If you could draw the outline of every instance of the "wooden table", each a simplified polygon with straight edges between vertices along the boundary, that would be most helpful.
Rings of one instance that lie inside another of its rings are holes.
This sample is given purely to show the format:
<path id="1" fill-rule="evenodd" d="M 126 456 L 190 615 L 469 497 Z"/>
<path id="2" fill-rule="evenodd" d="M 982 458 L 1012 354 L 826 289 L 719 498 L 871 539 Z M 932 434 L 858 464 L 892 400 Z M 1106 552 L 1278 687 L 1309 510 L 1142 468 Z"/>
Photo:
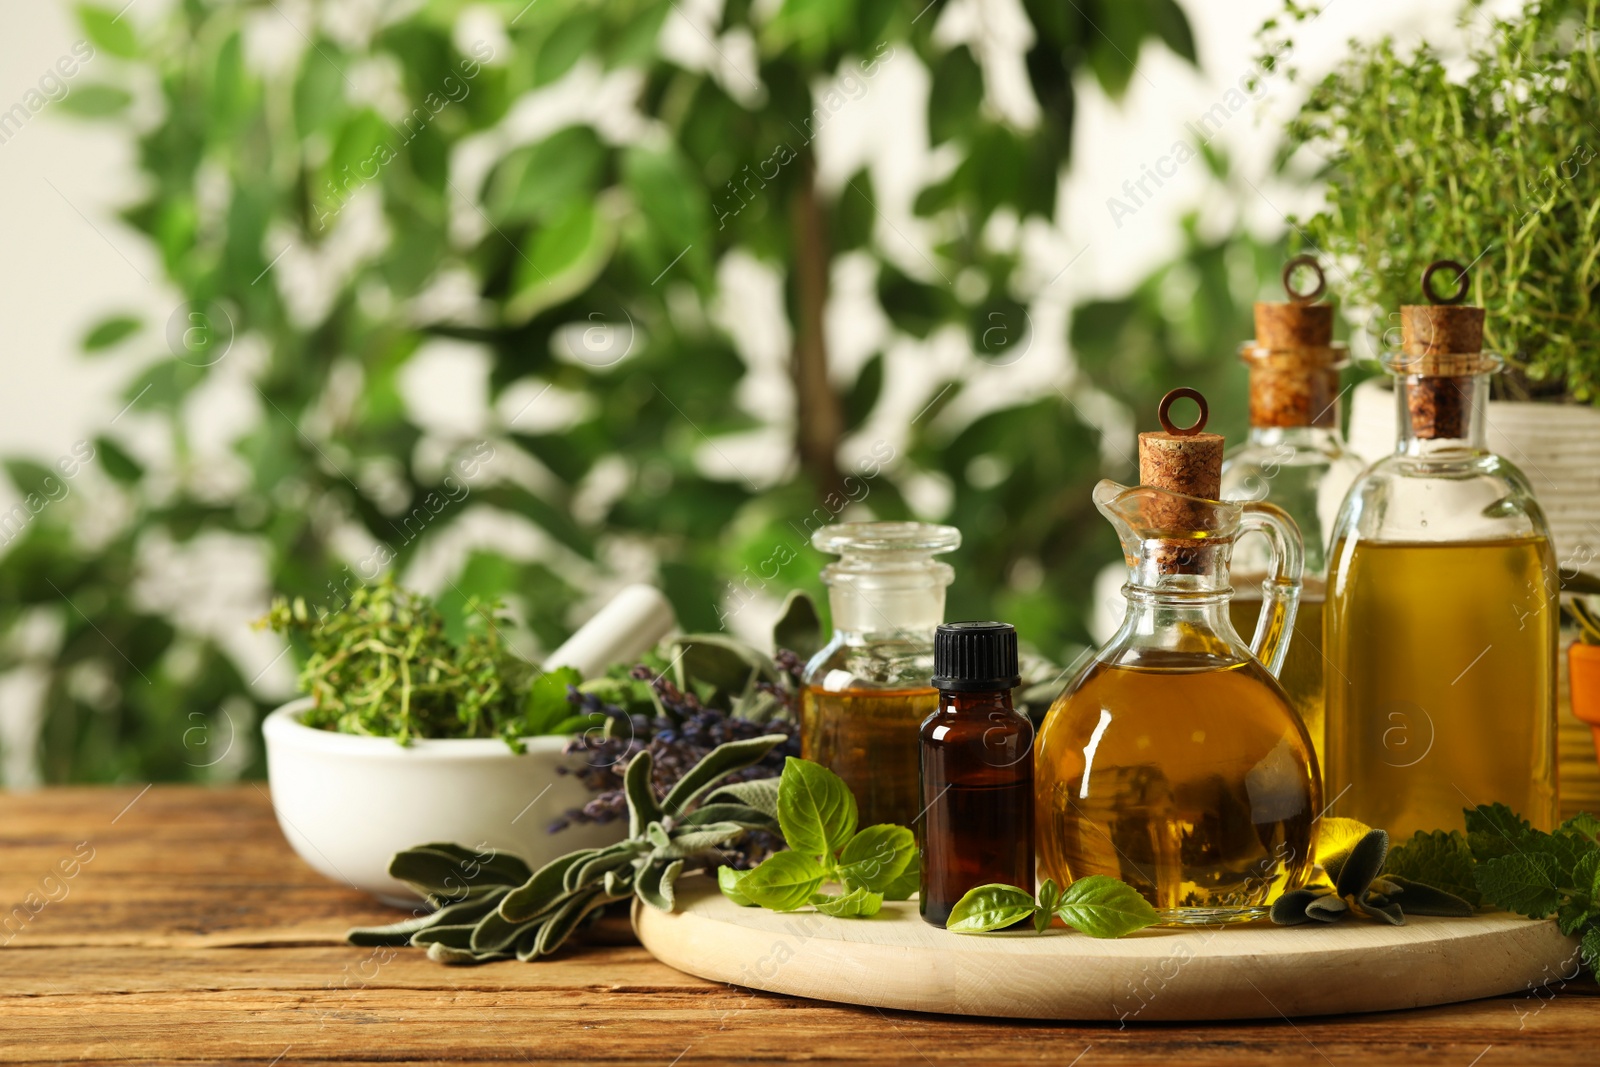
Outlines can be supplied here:
<path id="1" fill-rule="evenodd" d="M 293 1063 L 307 1061 L 599 1062 L 663 1067 L 801 1058 L 822 1062 L 952 1064 L 1042 1062 L 1063 1066 L 1125 1063 L 1318 1064 L 1424 1063 L 1476 1067 L 1515 1063 L 1593 1063 L 1600 1040 L 1600 990 L 1586 977 L 1524 995 L 1402 1013 L 1248 1024 L 1088 1026 L 983 1021 L 845 1007 L 742 990 L 691 978 L 656 962 L 632 941 L 622 921 L 608 921 L 584 949 L 548 961 L 453 969 L 433 964 L 415 950 L 369 950 L 342 943 L 349 925 L 391 920 L 395 913 L 315 874 L 291 853 L 278 831 L 263 784 L 213 790 L 184 787 L 75 788 L 0 795 L 0 899 L 8 908 L 0 938 L 0 1061 Z"/>

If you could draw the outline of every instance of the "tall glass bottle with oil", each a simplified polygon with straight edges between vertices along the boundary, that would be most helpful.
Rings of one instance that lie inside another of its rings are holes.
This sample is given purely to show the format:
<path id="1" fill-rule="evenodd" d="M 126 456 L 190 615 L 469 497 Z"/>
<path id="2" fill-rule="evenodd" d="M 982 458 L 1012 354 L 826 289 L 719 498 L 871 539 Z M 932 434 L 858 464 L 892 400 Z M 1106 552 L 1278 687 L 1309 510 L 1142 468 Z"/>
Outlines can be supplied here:
<path id="1" fill-rule="evenodd" d="M 1242 346 L 1239 354 L 1249 369 L 1249 435 L 1245 445 L 1228 456 L 1223 463 L 1221 494 L 1224 500 L 1267 501 L 1282 507 L 1296 522 L 1304 541 L 1305 571 L 1294 635 L 1279 680 L 1308 730 L 1320 760 L 1325 753 L 1323 624 L 1329 535 L 1346 492 L 1365 465 L 1344 445 L 1341 430 L 1340 370 L 1348 364 L 1346 347 L 1333 341 L 1333 305 L 1318 301 L 1327 284 L 1315 257 L 1300 255 L 1285 265 L 1282 277 L 1288 302 L 1257 302 L 1254 307 L 1256 337 Z M 1231 616 L 1239 632 L 1252 632 L 1262 611 L 1262 584 L 1271 555 L 1264 537 L 1242 537 L 1233 552 Z M 1293 283 L 1298 270 L 1314 273 L 1315 287 L 1298 291 Z"/>
<path id="2" fill-rule="evenodd" d="M 1396 380 L 1400 430 L 1395 453 L 1374 465 L 1351 488 L 1334 530 L 1326 629 L 1328 745 L 1326 776 L 1336 812 L 1388 830 L 1397 841 L 1419 830 L 1461 828 L 1463 807 L 1502 801 L 1543 830 L 1557 822 L 1555 727 L 1558 580 L 1548 527 L 1525 475 L 1486 445 L 1485 407 L 1497 358 L 1482 351 L 1483 308 L 1460 304 L 1470 283 L 1460 264 L 1442 260 L 1430 266 L 1422 281 L 1430 304 L 1401 308 L 1402 347 L 1386 361 Z M 1454 271 L 1460 283 L 1453 297 L 1439 298 L 1432 289 L 1435 274 Z"/>
<path id="3" fill-rule="evenodd" d="M 1096 506 L 1118 531 L 1130 572 L 1123 625 L 1053 703 L 1036 742 L 1036 827 L 1040 873 L 1064 885 L 1079 877 L 1104 873 L 1136 887 L 1170 924 L 1204 924 L 1258 919 L 1281 892 L 1300 886 L 1311 872 L 1313 825 L 1321 806 L 1318 766 L 1304 725 L 1276 678 L 1290 646 L 1302 565 L 1299 535 L 1291 518 L 1271 503 L 1219 501 L 1222 437 L 1204 432 L 1205 404 L 1193 390 L 1175 390 L 1162 401 L 1163 432 L 1140 434 L 1140 486 L 1129 488 L 1105 480 L 1093 491 Z M 1243 644 L 1229 618 L 1229 562 L 1234 541 L 1247 530 L 1264 534 L 1270 547 L 1261 614 L 1251 646 Z M 1201 421 L 1186 431 L 1172 427 L 1166 409 L 1179 394 L 1201 401 Z"/>
<path id="4" fill-rule="evenodd" d="M 831 641 L 810 660 L 805 670 L 801 715 L 802 755 L 833 770 L 849 785 L 858 802 L 860 826 L 891 822 L 911 827 L 921 809 L 919 771 L 921 722 L 938 707 L 938 690 L 931 685 L 935 631 L 943 619 L 945 592 L 955 573 L 935 556 L 959 548 L 960 532 L 952 527 L 913 522 L 840 523 L 817 529 L 811 540 L 817 549 L 841 557 L 824 569 L 834 630 Z"/>

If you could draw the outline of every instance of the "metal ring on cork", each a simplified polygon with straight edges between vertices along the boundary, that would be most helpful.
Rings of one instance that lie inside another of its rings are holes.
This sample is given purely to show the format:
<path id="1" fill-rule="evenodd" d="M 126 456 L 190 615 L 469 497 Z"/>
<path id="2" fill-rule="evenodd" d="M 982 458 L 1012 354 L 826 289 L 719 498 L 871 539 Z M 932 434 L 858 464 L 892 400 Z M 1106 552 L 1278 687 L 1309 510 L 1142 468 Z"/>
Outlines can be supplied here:
<path id="1" fill-rule="evenodd" d="M 1422 277 L 1422 292 L 1431 304 L 1440 305 L 1454 305 L 1462 303 L 1466 296 L 1470 285 L 1468 269 L 1454 260 L 1442 259 L 1433 262 L 1425 270 Z M 1454 294 L 1448 297 L 1441 296 L 1434 291 L 1432 285 L 1434 274 L 1443 269 L 1453 270 L 1458 280 L 1458 289 Z"/>
<path id="2" fill-rule="evenodd" d="M 1209 411 L 1206 400 L 1198 390 L 1181 386 L 1170 391 L 1162 398 L 1158 407 L 1158 418 L 1164 430 L 1172 436 L 1185 437 L 1197 435 L 1203 431 L 1208 419 Z M 1195 401 L 1199 409 L 1198 418 L 1194 424 L 1186 428 L 1179 428 L 1171 422 L 1169 414 L 1170 407 L 1175 401 L 1186 398 Z"/>
<path id="3" fill-rule="evenodd" d="M 1281 277 L 1282 283 L 1291 304 L 1300 305 L 1311 304 L 1323 295 L 1326 289 L 1326 280 L 1324 272 L 1315 256 L 1308 254 L 1303 254 L 1290 259 L 1284 266 Z M 1294 271 L 1302 267 L 1308 268 L 1316 274 L 1316 286 L 1312 291 L 1303 293 L 1298 291 L 1293 287 L 1292 278 Z"/>

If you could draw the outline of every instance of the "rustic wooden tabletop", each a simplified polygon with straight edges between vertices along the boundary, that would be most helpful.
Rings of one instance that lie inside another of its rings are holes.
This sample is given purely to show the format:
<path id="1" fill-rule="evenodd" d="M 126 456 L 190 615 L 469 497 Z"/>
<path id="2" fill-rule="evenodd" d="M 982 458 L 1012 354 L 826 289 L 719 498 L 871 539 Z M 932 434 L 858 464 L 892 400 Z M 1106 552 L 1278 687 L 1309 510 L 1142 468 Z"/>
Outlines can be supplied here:
<path id="1" fill-rule="evenodd" d="M 634 943 L 622 920 L 608 920 L 581 950 L 539 963 L 450 968 L 431 963 L 419 951 L 356 949 L 341 940 L 350 925 L 394 920 L 396 913 L 314 874 L 289 851 L 274 820 L 264 784 L 225 788 L 75 788 L 0 795 L 0 947 L 0 1062 L 222 1062 L 233 1063 L 487 1061 L 679 1065 L 806 1059 L 815 1062 L 1006 1064 L 1222 1063 L 1441 1064 L 1457 1067 L 1593 1062 L 1600 1033 L 1600 989 L 1584 977 L 1518 995 L 1403 1013 L 1238 1024 L 1094 1026 L 964 1019 L 850 1007 L 759 993 L 691 978 L 656 962 Z"/>

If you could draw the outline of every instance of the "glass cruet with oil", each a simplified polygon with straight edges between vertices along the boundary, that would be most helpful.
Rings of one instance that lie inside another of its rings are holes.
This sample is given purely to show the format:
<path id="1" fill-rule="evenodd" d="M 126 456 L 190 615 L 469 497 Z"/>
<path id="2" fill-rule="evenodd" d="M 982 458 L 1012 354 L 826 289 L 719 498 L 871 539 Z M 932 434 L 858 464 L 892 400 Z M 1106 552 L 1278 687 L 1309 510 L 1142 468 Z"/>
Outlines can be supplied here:
<path id="1" fill-rule="evenodd" d="M 911 827 L 921 809 L 919 771 L 921 722 L 938 707 L 938 691 L 932 686 L 934 633 L 943 619 L 945 591 L 955 575 L 951 567 L 934 557 L 960 547 L 960 532 L 953 527 L 915 522 L 866 522 L 829 525 L 816 530 L 811 541 L 818 550 L 841 557 L 821 572 L 828 587 L 833 629 L 832 640 L 809 661 L 804 674 L 801 719 L 802 755 L 833 770 L 849 785 L 858 802 L 860 826 L 889 822 Z"/>
<path id="2" fill-rule="evenodd" d="M 1140 487 L 1099 482 L 1093 501 L 1118 532 L 1130 571 L 1123 624 L 1052 704 L 1038 738 L 1036 756 L 1036 827 L 1041 873 L 1064 885 L 1085 875 L 1112 875 L 1132 884 L 1171 924 L 1205 924 L 1258 919 L 1282 891 L 1302 885 L 1312 870 L 1313 823 L 1320 813 L 1321 783 L 1310 737 L 1276 678 L 1288 651 L 1300 587 L 1302 555 L 1298 530 L 1281 508 L 1262 502 L 1219 501 L 1222 437 L 1202 432 L 1207 411 L 1199 393 L 1186 389 L 1169 392 L 1159 410 L 1165 432 L 1140 434 Z M 1229 561 L 1235 538 L 1259 530 L 1270 546 L 1260 616 L 1251 645 L 1245 646 L 1229 619 Z M 1201 403 L 1200 420 L 1186 431 L 1172 426 L 1167 409 L 1181 395 Z"/>
<path id="3" fill-rule="evenodd" d="M 1304 541 L 1305 567 L 1294 635 L 1279 680 L 1307 727 L 1320 760 L 1325 752 L 1323 625 L 1329 534 L 1348 488 L 1365 466 L 1345 445 L 1341 433 L 1340 371 L 1348 364 L 1346 345 L 1333 342 L 1333 305 L 1319 300 L 1326 288 L 1326 279 L 1315 257 L 1302 255 L 1288 261 L 1281 275 L 1288 302 L 1257 302 L 1254 306 L 1256 337 L 1242 346 L 1239 355 L 1249 370 L 1249 434 L 1246 443 L 1224 458 L 1220 496 L 1225 500 L 1263 500 L 1280 506 L 1295 520 Z M 1230 561 L 1234 594 L 1229 611 L 1237 630 L 1251 633 L 1261 612 L 1261 588 L 1270 556 L 1265 539 L 1255 536 L 1241 538 Z M 1293 283 L 1299 271 L 1314 275 L 1313 287 L 1298 291 Z"/>
<path id="4" fill-rule="evenodd" d="M 1376 464 L 1353 485 L 1334 528 L 1326 622 L 1328 744 L 1326 774 L 1333 812 L 1386 829 L 1397 842 L 1420 830 L 1462 828 L 1462 808 L 1501 801 L 1545 831 L 1557 822 L 1556 722 L 1558 579 L 1547 523 L 1524 474 L 1487 448 L 1485 412 L 1490 379 L 1501 363 L 1482 349 L 1484 309 L 1462 303 L 1470 284 L 1467 271 L 1454 261 L 1437 261 L 1423 275 L 1422 290 L 1431 303 L 1401 308 L 1402 347 L 1384 359 L 1395 378 L 1400 431 L 1395 452 Z M 1446 299 L 1433 292 L 1440 271 L 1455 272 L 1459 287 Z"/>

